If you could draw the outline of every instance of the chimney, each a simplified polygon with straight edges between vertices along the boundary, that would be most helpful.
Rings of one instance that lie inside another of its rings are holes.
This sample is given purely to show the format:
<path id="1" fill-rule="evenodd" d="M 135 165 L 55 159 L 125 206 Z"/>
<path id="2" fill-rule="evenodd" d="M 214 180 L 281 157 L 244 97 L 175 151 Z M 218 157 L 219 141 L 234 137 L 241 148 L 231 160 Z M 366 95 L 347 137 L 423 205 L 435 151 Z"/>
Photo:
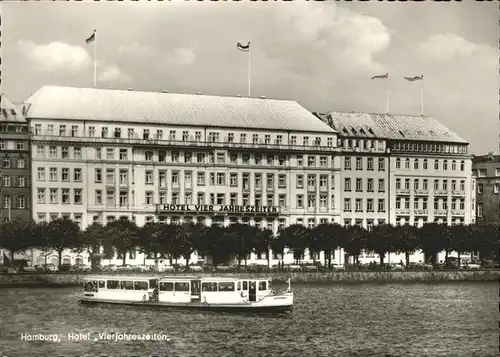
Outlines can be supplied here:
<path id="1" fill-rule="evenodd" d="M 266 99 L 266 96 L 260 96 L 260 99 Z"/>
<path id="2" fill-rule="evenodd" d="M 169 93 L 169 91 L 167 90 L 162 90 L 162 93 Z"/>
<path id="3" fill-rule="evenodd" d="M 126 90 L 130 91 L 133 91 L 133 88 L 129 88 Z"/>
<path id="4" fill-rule="evenodd" d="M 202 93 L 200 92 L 195 93 L 198 95 L 202 95 Z"/>

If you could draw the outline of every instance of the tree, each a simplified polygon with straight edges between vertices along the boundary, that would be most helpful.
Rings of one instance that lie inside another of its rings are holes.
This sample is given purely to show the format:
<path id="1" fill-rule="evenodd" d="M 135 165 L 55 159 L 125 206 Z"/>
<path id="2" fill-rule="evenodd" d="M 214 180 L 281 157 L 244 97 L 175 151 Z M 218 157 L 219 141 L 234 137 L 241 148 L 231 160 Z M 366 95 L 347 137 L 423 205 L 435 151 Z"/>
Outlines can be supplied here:
<path id="1" fill-rule="evenodd" d="M 443 229 L 441 224 L 433 223 L 424 224 L 424 225 L 418 229 L 418 241 L 419 247 L 424 253 L 426 262 L 436 263 L 437 255 L 441 251 L 446 248 L 446 247 L 442 238 Z"/>
<path id="2" fill-rule="evenodd" d="M 215 267 L 220 264 L 227 263 L 231 257 L 234 253 L 234 246 L 231 245 L 234 243 L 234 237 L 232 232 L 228 232 L 227 228 L 221 227 L 217 225 L 213 225 L 205 231 L 204 239 L 207 243 L 204 248 L 205 252 L 212 257 L 212 263 Z"/>
<path id="3" fill-rule="evenodd" d="M 480 259 L 483 264 L 486 259 L 491 259 L 496 256 L 498 257 L 498 248 L 500 245 L 500 241 L 499 234 L 500 226 L 496 224 L 480 225 L 475 224 L 472 228 L 472 234 L 473 244 L 474 250 L 478 251 Z"/>
<path id="4" fill-rule="evenodd" d="M 345 228 L 338 224 L 334 223 L 332 224 L 321 224 L 317 226 L 312 230 L 311 235 L 311 239 L 310 248 L 314 251 L 323 251 L 325 260 L 324 265 L 331 269 L 332 255 L 339 246 L 339 243 L 344 239 L 341 237 L 345 237 Z"/>
<path id="5" fill-rule="evenodd" d="M 398 253 L 405 253 L 405 264 L 407 267 L 410 263 L 410 255 L 414 253 L 418 248 L 418 241 L 417 228 L 412 225 L 407 224 L 395 227 L 392 238 L 393 238 L 393 244 L 394 250 Z"/>
<path id="6" fill-rule="evenodd" d="M 56 251 L 58 255 L 58 265 L 60 269 L 62 262 L 62 254 L 64 250 L 73 247 L 77 247 L 79 239 L 80 229 L 78 225 L 74 222 L 68 219 L 64 218 L 54 220 L 49 223 L 46 229 L 47 246 L 52 249 Z"/>
<path id="7" fill-rule="evenodd" d="M 285 228 L 278 233 L 285 244 L 285 246 L 293 251 L 293 256 L 297 265 L 302 258 L 303 258 L 305 250 L 309 243 L 310 233 L 309 229 L 300 224 L 294 224 Z"/>
<path id="8" fill-rule="evenodd" d="M 138 235 L 138 244 L 140 251 L 148 256 L 152 256 L 155 264 L 155 268 L 158 269 L 158 259 L 161 253 L 165 253 L 164 245 L 162 243 L 161 239 L 160 239 L 164 224 L 156 222 L 148 222 L 138 230 L 137 237 Z"/>
<path id="9" fill-rule="evenodd" d="M 35 225 L 32 221 L 26 220 L 15 219 L 13 220 L 0 225 L 0 246 L 10 252 L 10 264 L 13 265 L 15 254 L 23 251 L 35 245 L 34 239 Z"/>
<path id="10" fill-rule="evenodd" d="M 380 265 L 383 265 L 385 257 L 388 252 L 392 251 L 394 244 L 395 230 L 393 226 L 388 224 L 381 224 L 383 225 L 374 226 L 372 230 L 366 234 L 366 247 L 367 249 L 376 253 L 379 255 Z"/>
<path id="11" fill-rule="evenodd" d="M 228 239 L 228 249 L 231 249 L 231 252 L 235 254 L 238 262 L 238 267 L 242 266 L 241 265 L 241 261 L 245 260 L 245 265 L 246 267 L 247 257 L 252 251 L 255 240 L 258 230 L 255 226 L 250 226 L 245 224 L 235 223 L 228 226 L 225 231 L 226 236 Z"/>
<path id="12" fill-rule="evenodd" d="M 270 268 L 270 260 L 271 258 L 270 253 L 270 249 L 271 243 L 274 238 L 273 232 L 266 228 L 257 231 L 256 238 L 253 245 L 254 247 L 254 252 L 259 255 L 265 252 L 267 261 L 267 267 Z"/>
<path id="13" fill-rule="evenodd" d="M 112 243 L 113 246 L 118 254 L 122 259 L 122 265 L 125 266 L 126 262 L 126 254 L 133 251 L 137 247 L 138 239 L 137 235 L 138 231 L 138 228 L 134 222 L 127 220 L 123 219 L 107 224 L 106 229 L 106 233 Z"/>
<path id="14" fill-rule="evenodd" d="M 190 223 L 186 223 L 177 226 L 175 234 L 173 236 L 172 245 L 174 251 L 186 260 L 186 267 L 188 267 L 191 256 L 195 251 L 195 242 L 199 242 L 199 236 L 204 234 L 203 225 Z"/>
<path id="15" fill-rule="evenodd" d="M 341 245 L 344 249 L 347 256 L 353 256 L 355 264 L 359 264 L 359 256 L 362 250 L 366 247 L 367 231 L 363 228 L 359 226 L 351 226 L 347 228 L 346 233 L 344 240 Z M 345 261 L 347 262 L 347 258 Z"/>
<path id="16" fill-rule="evenodd" d="M 86 250 L 90 256 L 91 266 L 92 271 L 95 271 L 100 264 L 101 256 L 101 248 L 103 244 L 107 238 L 106 229 L 103 225 L 97 222 L 95 222 L 86 228 L 84 232 L 79 235 L 80 238 L 77 250 L 81 251 L 82 248 Z"/>

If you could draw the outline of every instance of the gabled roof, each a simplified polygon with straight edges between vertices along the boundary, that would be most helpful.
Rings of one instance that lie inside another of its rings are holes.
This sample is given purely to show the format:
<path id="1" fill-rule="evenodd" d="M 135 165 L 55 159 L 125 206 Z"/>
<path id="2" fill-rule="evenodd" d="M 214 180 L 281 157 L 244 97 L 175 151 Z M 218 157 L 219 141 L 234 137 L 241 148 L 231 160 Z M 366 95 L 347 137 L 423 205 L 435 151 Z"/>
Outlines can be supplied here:
<path id="1" fill-rule="evenodd" d="M 428 141 L 462 143 L 468 143 L 463 139 L 443 125 L 433 117 L 417 115 L 377 114 L 365 113 L 329 112 L 329 113 L 322 115 L 322 120 L 334 129 L 338 131 L 340 136 L 360 137 L 414 141 Z"/>
<path id="2" fill-rule="evenodd" d="M 21 123 L 25 123 L 27 122 L 22 112 L 21 108 L 12 103 L 4 94 L 0 94 L 0 122 Z"/>
<path id="3" fill-rule="evenodd" d="M 61 119 L 95 121 L 103 121 L 173 125 L 244 128 L 249 129 L 266 129 L 333 133 L 336 132 L 295 101 L 254 98 L 214 96 L 204 95 L 147 92 L 128 90 L 121 90 L 65 87 L 47 86 L 41 88 L 26 101 L 30 106 L 27 113 L 27 118 L 50 119 Z"/>

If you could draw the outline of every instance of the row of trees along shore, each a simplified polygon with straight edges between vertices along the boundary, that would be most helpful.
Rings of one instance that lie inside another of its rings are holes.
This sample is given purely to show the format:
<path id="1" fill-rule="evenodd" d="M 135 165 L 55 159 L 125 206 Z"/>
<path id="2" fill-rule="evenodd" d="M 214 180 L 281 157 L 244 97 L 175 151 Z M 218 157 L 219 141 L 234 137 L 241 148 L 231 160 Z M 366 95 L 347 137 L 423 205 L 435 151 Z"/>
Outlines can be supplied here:
<path id="1" fill-rule="evenodd" d="M 226 264 L 232 259 L 236 258 L 239 267 L 250 253 L 265 254 L 269 265 L 271 257 L 270 251 L 283 256 L 285 248 L 291 250 L 296 263 L 302 258 L 306 249 L 310 252 L 325 252 L 324 266 L 331 267 L 332 257 L 336 249 L 343 248 L 346 256 L 353 257 L 354 264 L 359 263 L 359 255 L 364 251 L 378 254 L 382 265 L 388 253 L 398 253 L 405 254 L 407 265 L 411 254 L 420 250 L 424 253 L 427 262 L 435 263 L 439 252 L 453 252 L 462 253 L 477 252 L 482 261 L 498 256 L 500 230 L 498 225 L 456 225 L 450 226 L 434 223 L 428 223 L 419 228 L 408 225 L 399 226 L 385 225 L 375 226 L 369 231 L 357 226 L 346 227 L 336 224 L 323 224 L 310 228 L 295 224 L 279 230 L 278 235 L 273 235 L 272 231 L 238 223 L 225 227 L 189 223 L 181 224 L 148 223 L 141 227 L 129 220 L 119 220 L 104 226 L 96 222 L 82 231 L 76 223 L 67 219 L 58 219 L 47 223 L 35 223 L 31 221 L 14 220 L 0 225 L 0 247 L 9 251 L 11 263 L 15 254 L 33 248 L 39 249 L 46 256 L 56 253 L 61 266 L 63 252 L 68 249 L 78 253 L 87 251 L 91 259 L 91 264 L 94 269 L 102 258 L 111 259 L 117 254 L 125 265 L 127 253 L 134 251 L 144 253 L 157 264 L 160 257 L 169 257 L 171 265 L 173 260 L 185 259 L 188 266 L 191 254 L 195 252 L 212 258 L 213 265 Z"/>

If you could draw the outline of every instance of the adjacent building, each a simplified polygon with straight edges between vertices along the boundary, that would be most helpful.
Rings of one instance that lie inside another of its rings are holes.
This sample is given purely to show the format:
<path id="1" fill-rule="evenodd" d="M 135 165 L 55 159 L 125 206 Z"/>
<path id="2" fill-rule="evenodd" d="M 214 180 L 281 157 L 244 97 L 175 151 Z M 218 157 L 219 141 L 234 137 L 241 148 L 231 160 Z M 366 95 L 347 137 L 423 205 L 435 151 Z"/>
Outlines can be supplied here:
<path id="1" fill-rule="evenodd" d="M 405 224 L 420 226 L 429 222 L 452 224 L 466 224 L 475 222 L 474 181 L 471 174 L 472 156 L 468 154 L 468 143 L 432 117 L 403 115 L 331 112 L 319 116 L 326 123 L 338 132 L 338 146 L 341 151 L 341 168 L 339 193 L 342 197 L 342 221 L 344 225 L 358 225 L 370 229 L 373 225 L 387 223 L 398 225 Z M 364 256 L 372 261 L 374 255 Z"/>
<path id="2" fill-rule="evenodd" d="M 172 222 L 200 222 L 223 225 L 240 222 L 268 228 L 276 232 L 281 227 L 296 223 L 312 226 L 325 222 L 340 222 L 340 198 L 334 193 L 340 177 L 340 161 L 336 152 L 337 132 L 295 102 L 262 98 L 247 98 L 63 87 L 43 87 L 26 101 L 32 133 L 33 218 L 38 222 L 64 217 L 75 220 L 83 229 L 93 222 L 108 223 L 118 219 L 129 219 L 141 226 L 149 221 Z"/>
<path id="3" fill-rule="evenodd" d="M 14 104 L 5 96 L 1 94 L 0 101 L 0 214 L 0 221 L 4 222 L 18 218 L 23 219 L 31 219 L 31 205 L 30 168 L 31 164 L 30 157 L 30 137 L 28 123 L 22 112 L 22 108 Z"/>
<path id="4" fill-rule="evenodd" d="M 472 170 L 476 180 L 476 185 L 477 189 L 476 193 L 477 201 L 477 205 L 476 216 L 477 222 L 483 224 L 500 223 L 500 156 L 498 155 L 489 154 L 484 156 L 474 156 Z"/>

